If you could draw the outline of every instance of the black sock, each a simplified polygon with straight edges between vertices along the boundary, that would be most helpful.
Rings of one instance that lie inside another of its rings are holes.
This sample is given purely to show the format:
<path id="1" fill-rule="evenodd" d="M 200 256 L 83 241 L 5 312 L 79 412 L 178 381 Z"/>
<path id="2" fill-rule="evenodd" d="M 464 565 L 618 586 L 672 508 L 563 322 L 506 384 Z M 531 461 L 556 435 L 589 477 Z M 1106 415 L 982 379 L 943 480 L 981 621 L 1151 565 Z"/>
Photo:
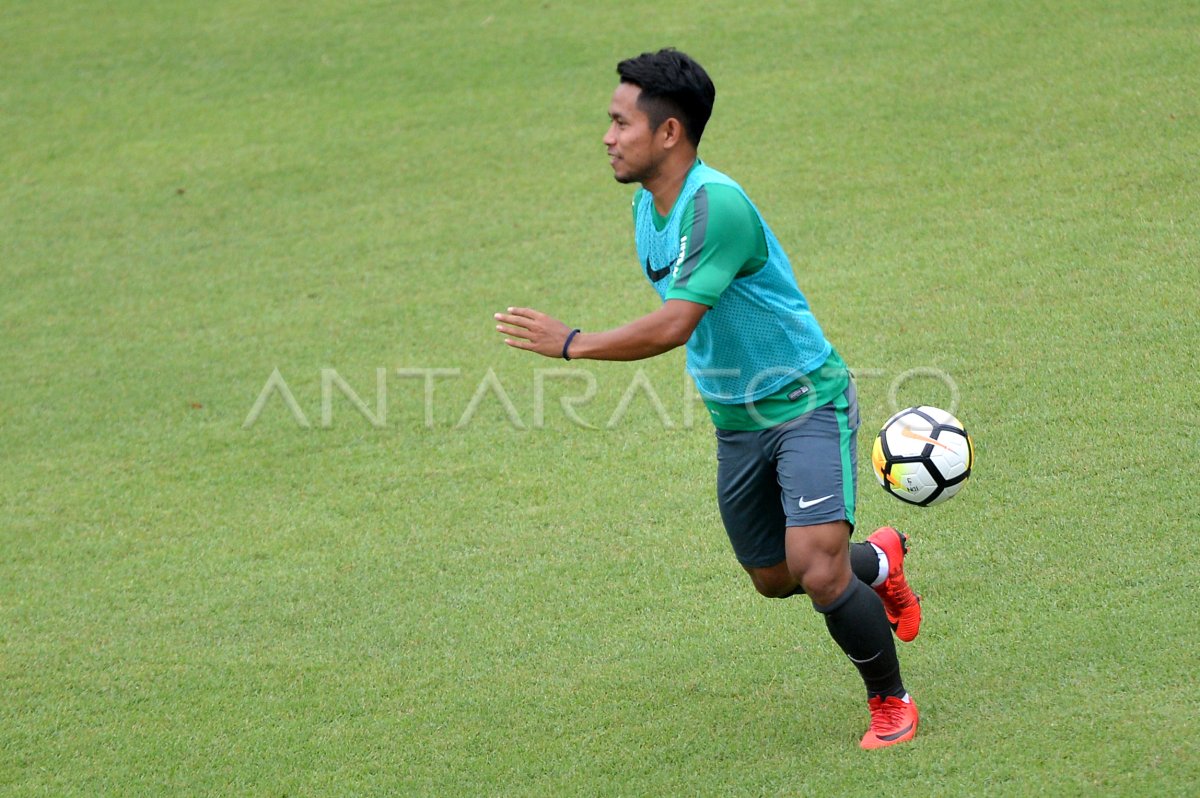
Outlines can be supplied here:
<path id="1" fill-rule="evenodd" d="M 878 554 L 873 546 L 868 542 L 861 542 L 850 545 L 850 558 L 852 570 L 856 578 L 869 586 L 879 577 L 879 563 Z"/>
<path id="2" fill-rule="evenodd" d="M 813 605 L 816 610 L 824 615 L 830 634 L 858 669 L 870 696 L 888 696 L 903 697 L 905 693 L 901 678 L 899 664 L 891 629 L 879 597 L 859 579 L 852 579 L 844 592 L 828 606 Z"/>

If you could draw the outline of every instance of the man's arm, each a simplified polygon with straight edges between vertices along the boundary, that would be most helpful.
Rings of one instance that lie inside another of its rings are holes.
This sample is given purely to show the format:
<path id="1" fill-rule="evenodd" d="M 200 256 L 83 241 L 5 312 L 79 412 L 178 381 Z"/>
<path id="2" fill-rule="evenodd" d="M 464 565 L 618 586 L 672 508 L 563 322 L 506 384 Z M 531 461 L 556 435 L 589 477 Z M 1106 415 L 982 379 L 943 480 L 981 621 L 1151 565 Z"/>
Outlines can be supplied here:
<path id="1" fill-rule="evenodd" d="M 637 360 L 653 357 L 685 344 L 709 307 L 699 303 L 678 299 L 669 299 L 656 310 L 625 325 L 608 331 L 575 334 L 567 353 L 571 359 L 589 359 L 619 361 Z M 564 344 L 572 329 L 556 319 L 530 308 L 509 308 L 507 313 L 496 313 L 497 330 L 506 336 L 505 343 L 513 347 L 536 352 L 549 357 L 562 357 Z"/>

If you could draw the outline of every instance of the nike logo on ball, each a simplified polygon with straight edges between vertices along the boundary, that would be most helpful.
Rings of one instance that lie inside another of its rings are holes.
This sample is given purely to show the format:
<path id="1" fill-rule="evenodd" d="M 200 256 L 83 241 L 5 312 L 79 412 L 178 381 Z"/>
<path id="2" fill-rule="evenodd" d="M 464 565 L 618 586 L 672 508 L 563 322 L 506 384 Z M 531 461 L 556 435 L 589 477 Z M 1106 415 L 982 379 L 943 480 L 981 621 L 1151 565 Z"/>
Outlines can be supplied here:
<path id="1" fill-rule="evenodd" d="M 833 496 L 831 493 L 830 495 L 807 501 L 806 502 L 802 496 L 799 500 L 798 503 L 800 509 L 806 509 L 827 500 Z"/>
<path id="2" fill-rule="evenodd" d="M 951 447 L 931 437 L 919 434 L 906 426 L 901 428 L 900 433 L 903 437 L 931 444 L 940 447 L 949 451 L 953 451 Z"/>

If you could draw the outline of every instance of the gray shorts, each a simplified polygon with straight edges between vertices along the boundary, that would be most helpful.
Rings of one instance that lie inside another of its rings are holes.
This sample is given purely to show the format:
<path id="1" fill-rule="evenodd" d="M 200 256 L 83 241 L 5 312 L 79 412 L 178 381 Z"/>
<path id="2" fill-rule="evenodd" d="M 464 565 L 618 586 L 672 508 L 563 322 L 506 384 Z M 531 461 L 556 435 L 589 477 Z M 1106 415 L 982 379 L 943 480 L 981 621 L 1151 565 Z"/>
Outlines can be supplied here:
<path id="1" fill-rule="evenodd" d="M 785 561 L 785 528 L 812 525 L 844 520 L 854 527 L 856 476 L 856 434 L 859 418 L 855 387 L 852 379 L 846 391 L 834 400 L 801 417 L 772 428 L 755 431 L 717 430 L 717 491 L 721 515 L 738 562 L 749 567 L 767 567 Z"/>

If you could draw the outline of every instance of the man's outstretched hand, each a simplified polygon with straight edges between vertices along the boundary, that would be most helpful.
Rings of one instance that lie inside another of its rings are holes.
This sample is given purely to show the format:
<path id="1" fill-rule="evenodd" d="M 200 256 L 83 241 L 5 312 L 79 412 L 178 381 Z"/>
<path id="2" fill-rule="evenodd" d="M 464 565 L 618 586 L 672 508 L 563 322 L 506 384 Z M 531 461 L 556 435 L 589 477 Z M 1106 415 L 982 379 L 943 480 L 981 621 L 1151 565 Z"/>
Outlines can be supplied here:
<path id="1" fill-rule="evenodd" d="M 545 356 L 557 358 L 562 357 L 564 344 L 572 329 L 560 321 L 541 312 L 530 308 L 510 307 L 506 313 L 498 313 L 494 315 L 495 320 L 502 323 L 496 325 L 497 331 L 506 336 L 504 342 L 512 347 L 536 352 Z"/>

